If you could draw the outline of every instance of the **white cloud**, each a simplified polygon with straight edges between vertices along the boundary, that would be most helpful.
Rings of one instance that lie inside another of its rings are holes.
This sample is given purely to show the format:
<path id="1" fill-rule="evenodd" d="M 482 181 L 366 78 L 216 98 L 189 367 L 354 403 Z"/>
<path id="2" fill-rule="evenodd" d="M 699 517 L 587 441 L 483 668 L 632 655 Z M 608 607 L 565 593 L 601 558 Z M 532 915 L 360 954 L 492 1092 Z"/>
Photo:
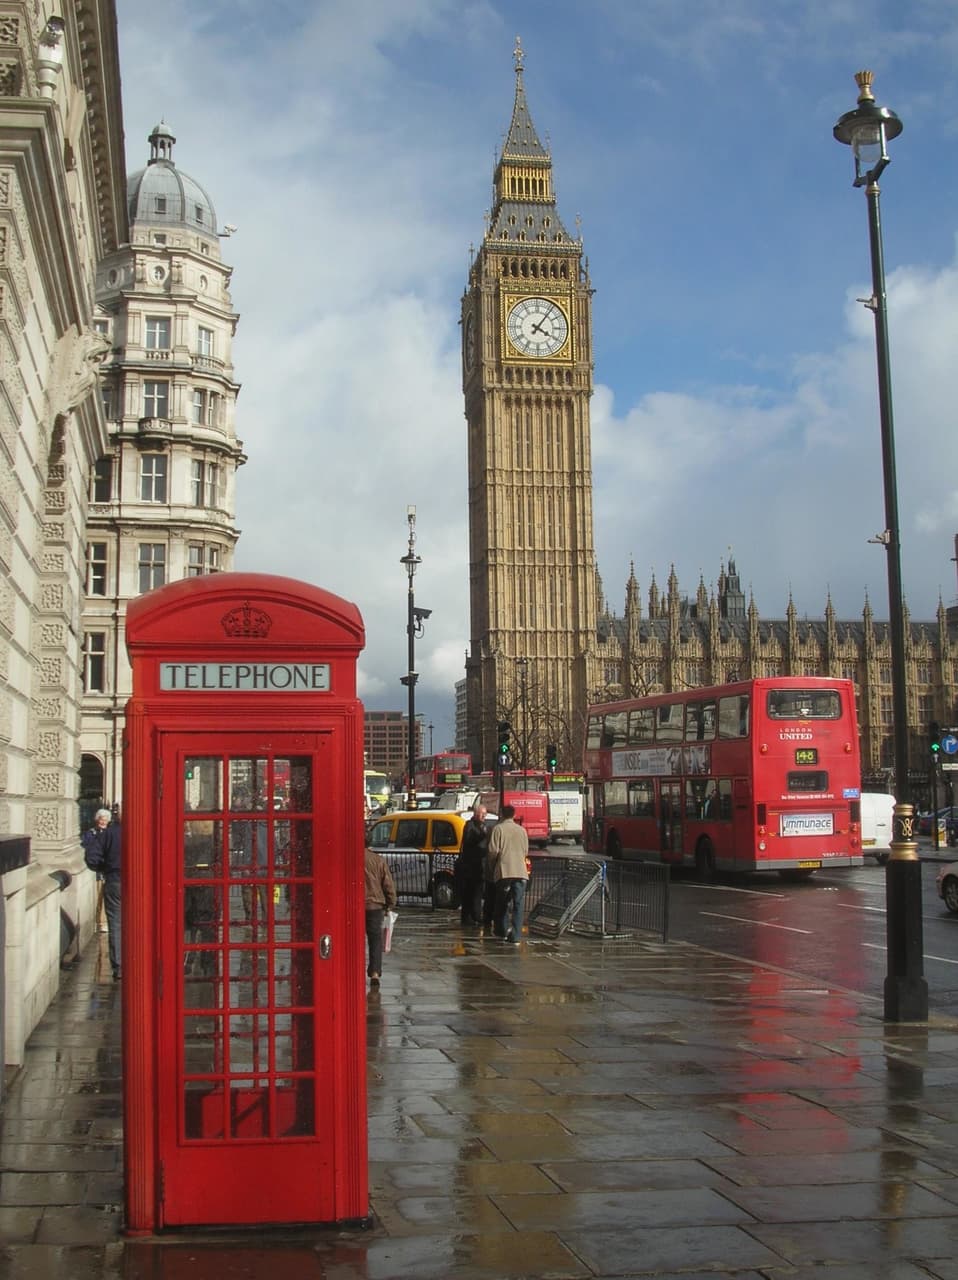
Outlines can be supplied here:
<path id="1" fill-rule="evenodd" d="M 846 312 L 847 338 L 835 350 L 796 358 L 792 386 L 774 396 L 758 388 L 716 387 L 694 396 L 673 392 L 652 393 L 618 417 L 610 390 L 601 387 L 592 404 L 597 538 L 607 597 L 620 609 L 629 558 L 635 553 L 640 584 L 647 587 L 650 567 L 663 579 L 674 562 L 683 588 L 693 592 L 701 569 L 712 583 L 728 546 L 736 551 L 739 569 L 753 582 L 761 612 L 778 617 L 791 587 L 799 611 L 820 616 L 827 586 L 846 617 L 859 614 L 866 585 L 881 616 L 886 567 L 866 540 L 884 528 L 884 499 L 875 335 L 872 312 L 853 299 L 864 291 L 852 287 Z M 900 268 L 887 277 L 888 319 L 904 589 L 916 616 L 931 617 L 939 587 L 950 602 L 955 588 L 948 561 L 958 508 L 958 430 L 953 420 L 958 399 L 958 368 L 954 356 L 958 335 L 958 270 L 954 263 L 940 270 Z"/>

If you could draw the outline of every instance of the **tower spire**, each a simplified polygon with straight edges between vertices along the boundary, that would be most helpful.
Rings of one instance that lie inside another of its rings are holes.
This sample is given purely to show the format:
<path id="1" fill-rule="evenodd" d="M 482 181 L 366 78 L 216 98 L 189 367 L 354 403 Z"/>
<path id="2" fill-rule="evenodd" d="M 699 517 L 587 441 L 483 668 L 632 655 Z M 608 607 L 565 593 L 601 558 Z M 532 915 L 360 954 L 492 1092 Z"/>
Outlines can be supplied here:
<path id="1" fill-rule="evenodd" d="M 546 244 L 560 252 L 578 253 L 581 245 L 570 238 L 556 211 L 551 153 L 541 141 L 534 126 L 526 98 L 523 76 L 525 54 L 518 36 L 513 53 L 515 73 L 515 94 L 511 119 L 495 170 L 493 206 L 485 237 L 487 241 L 520 242 Z"/>

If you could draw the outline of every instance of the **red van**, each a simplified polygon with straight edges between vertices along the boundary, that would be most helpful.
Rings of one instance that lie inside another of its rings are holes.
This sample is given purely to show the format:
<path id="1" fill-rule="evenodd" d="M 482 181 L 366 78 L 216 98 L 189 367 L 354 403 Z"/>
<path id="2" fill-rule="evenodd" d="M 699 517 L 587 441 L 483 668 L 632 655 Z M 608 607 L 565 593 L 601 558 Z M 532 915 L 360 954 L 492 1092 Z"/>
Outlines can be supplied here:
<path id="1" fill-rule="evenodd" d="M 548 846 L 550 830 L 550 818 L 547 792 L 515 791 L 508 790 L 503 793 L 502 804 L 511 805 L 515 810 L 515 818 L 526 830 L 531 845 L 535 844 L 544 849 Z M 482 792 L 478 800 L 486 807 L 489 814 L 498 814 L 500 809 L 500 797 L 498 791 Z"/>

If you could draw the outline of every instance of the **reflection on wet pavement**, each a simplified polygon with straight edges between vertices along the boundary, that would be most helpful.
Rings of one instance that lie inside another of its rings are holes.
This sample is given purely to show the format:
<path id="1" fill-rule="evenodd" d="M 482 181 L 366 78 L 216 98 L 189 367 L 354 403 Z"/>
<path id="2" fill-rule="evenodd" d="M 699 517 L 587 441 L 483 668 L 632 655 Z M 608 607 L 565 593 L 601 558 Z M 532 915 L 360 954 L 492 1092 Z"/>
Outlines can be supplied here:
<path id="1" fill-rule="evenodd" d="M 121 1235 L 119 1000 L 89 952 L 30 1041 L 28 1066 L 8 1092 L 0 1129 L 0 1273 L 7 1277 L 121 1277 L 128 1280 L 493 1280 L 511 1277 L 701 1276 L 718 1273 L 828 1280 L 955 1280 L 958 1231 L 958 1023 L 885 1026 L 880 1001 L 675 942 L 528 937 L 516 950 L 459 928 L 457 913 L 406 910 L 379 991 L 369 991 L 367 1007 L 371 1229 L 200 1233 L 130 1241 Z"/>

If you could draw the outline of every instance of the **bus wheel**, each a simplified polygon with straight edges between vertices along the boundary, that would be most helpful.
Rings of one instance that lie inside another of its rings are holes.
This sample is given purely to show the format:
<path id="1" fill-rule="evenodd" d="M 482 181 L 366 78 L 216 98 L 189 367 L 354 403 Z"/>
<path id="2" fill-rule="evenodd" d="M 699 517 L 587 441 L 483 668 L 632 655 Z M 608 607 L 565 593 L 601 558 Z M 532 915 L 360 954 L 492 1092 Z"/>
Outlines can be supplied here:
<path id="1" fill-rule="evenodd" d="M 715 876 L 716 869 L 714 848 L 711 841 L 708 837 L 703 837 L 699 842 L 696 848 L 695 859 L 697 877 L 704 880 L 712 880 Z"/>
<path id="2" fill-rule="evenodd" d="M 622 846 L 620 838 L 617 833 L 613 832 L 608 835 L 606 850 L 608 857 L 613 860 L 620 860 L 622 857 Z"/>
<path id="3" fill-rule="evenodd" d="M 782 880 L 790 882 L 798 882 L 810 879 L 814 873 L 814 869 L 798 868 L 779 869 L 779 875 Z"/>

